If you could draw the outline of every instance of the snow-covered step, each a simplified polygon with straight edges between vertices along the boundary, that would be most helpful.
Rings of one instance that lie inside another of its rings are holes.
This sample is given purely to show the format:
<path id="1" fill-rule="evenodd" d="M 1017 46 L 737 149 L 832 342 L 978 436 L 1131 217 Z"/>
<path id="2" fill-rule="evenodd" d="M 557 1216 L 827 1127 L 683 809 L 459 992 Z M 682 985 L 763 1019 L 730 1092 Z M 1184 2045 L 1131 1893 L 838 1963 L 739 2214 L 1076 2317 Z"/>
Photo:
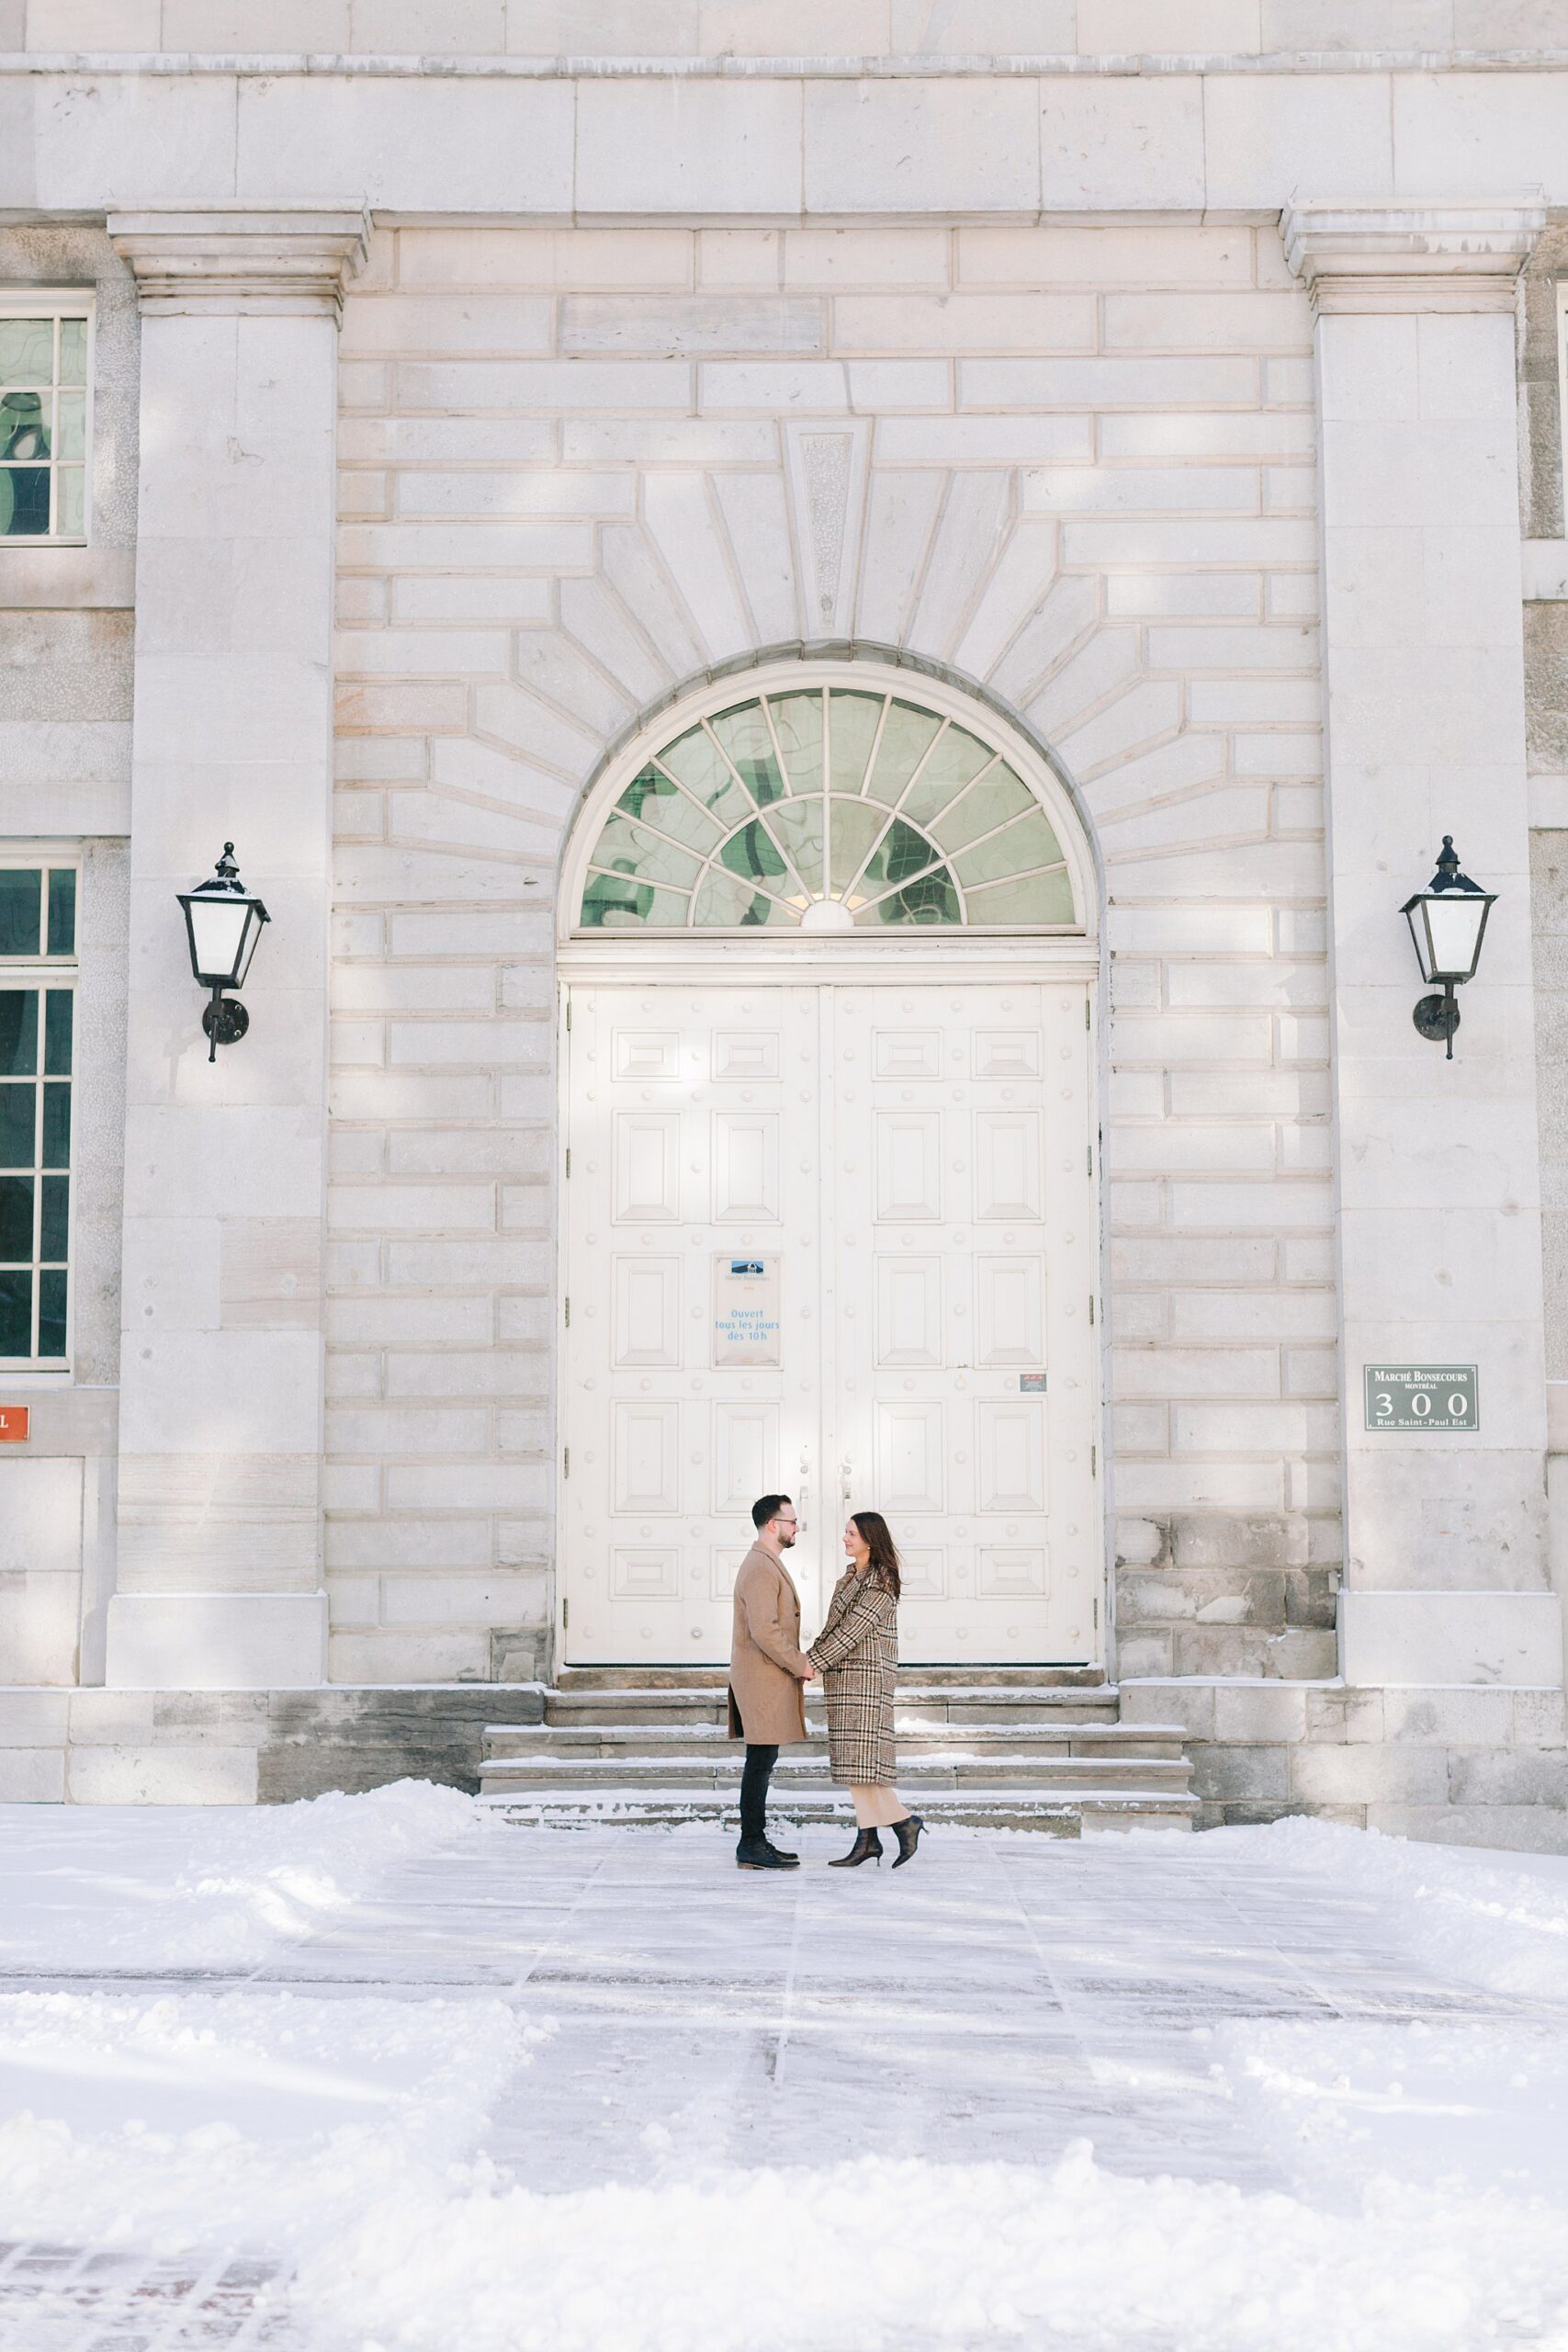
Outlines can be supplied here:
<path id="1" fill-rule="evenodd" d="M 927 1666 L 906 1661 L 899 1670 L 899 1689 L 913 1685 L 1089 1690 L 1106 1687 L 1105 1668 L 1098 1666 Z M 623 1693 L 635 1690 L 683 1689 L 726 1689 L 729 1671 L 724 1665 L 696 1668 L 669 1665 L 654 1667 L 609 1666 L 561 1668 L 556 1688 L 564 1694 L 592 1690 L 610 1690 Z"/>
<path id="2" fill-rule="evenodd" d="M 1017 1787 L 989 1785 L 951 1793 L 921 1794 L 919 1808 L 929 1828 L 939 1830 L 942 1825 L 1022 1829 L 1066 1838 L 1135 1827 L 1190 1831 L 1199 1801 L 1190 1794 L 1131 1789 L 1122 1792 L 1066 1785 L 1045 1795 Z M 656 1794 L 626 1784 L 587 1791 L 487 1794 L 479 1801 L 523 1826 L 567 1827 L 613 1824 L 630 1827 L 704 1821 L 730 1835 L 736 1819 L 733 1801 L 717 1790 L 703 1795 Z M 841 1792 L 818 1794 L 778 1791 L 770 1806 L 771 1827 L 829 1824 L 849 1832 L 853 1818 Z"/>
<path id="3" fill-rule="evenodd" d="M 899 1757 L 899 1783 L 908 1787 L 959 1790 L 973 1784 L 1017 1785 L 1046 1794 L 1058 1787 L 1119 1789 L 1134 1787 L 1186 1793 L 1189 1775 L 1185 1760 L 1118 1756 L 1047 1758 L 1025 1753 L 986 1756 Z M 489 1794 L 521 1789 L 555 1790 L 625 1785 L 648 1790 L 721 1789 L 734 1794 L 739 1786 L 740 1759 L 677 1757 L 622 1757 L 610 1759 L 535 1755 L 487 1760 L 482 1768 L 481 1793 Z M 772 1782 L 776 1791 L 832 1787 L 827 1758 L 781 1757 Z"/>
<path id="4" fill-rule="evenodd" d="M 1065 1689 L 993 1685 L 932 1685 L 924 1683 L 900 1686 L 896 1705 L 899 1719 L 909 1723 L 987 1722 L 1116 1721 L 1119 1695 L 1109 1688 Z M 727 1688 L 688 1685 L 667 1688 L 552 1688 L 545 1697 L 545 1719 L 549 1725 L 564 1727 L 606 1722 L 626 1724 L 723 1724 L 728 1715 Z M 807 1700 L 807 1724 L 824 1722 L 821 1694 L 810 1690 Z"/>
<path id="5" fill-rule="evenodd" d="M 1180 1725 L 1123 1725 L 1114 1723 L 967 1723 L 910 1724 L 900 1713 L 897 1719 L 899 1757 L 945 1756 L 963 1749 L 983 1754 L 1010 1749 L 1037 1754 L 1092 1756 L 1108 1752 L 1166 1758 L 1181 1758 L 1186 1733 Z M 489 1758 L 540 1754 L 566 1757 L 673 1756 L 728 1756 L 739 1769 L 740 1752 L 725 1724 L 636 1725 L 617 1723 L 578 1726 L 501 1724 L 487 1728 L 484 1751 Z M 826 1753 L 826 1736 L 819 1727 L 792 1755 Z"/>

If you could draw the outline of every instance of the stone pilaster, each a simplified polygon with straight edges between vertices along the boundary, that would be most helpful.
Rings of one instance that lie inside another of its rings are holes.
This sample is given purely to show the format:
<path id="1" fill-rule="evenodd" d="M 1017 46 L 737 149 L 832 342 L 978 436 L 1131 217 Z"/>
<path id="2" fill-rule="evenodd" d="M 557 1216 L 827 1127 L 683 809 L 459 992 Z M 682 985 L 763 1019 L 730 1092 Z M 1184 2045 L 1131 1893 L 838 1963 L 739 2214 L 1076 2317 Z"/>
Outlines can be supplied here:
<path id="1" fill-rule="evenodd" d="M 321 1322 L 332 750 L 332 602 L 338 318 L 344 284 L 364 262 L 367 223 L 357 204 L 273 208 L 218 203 L 111 213 L 109 234 L 138 277 L 142 319 L 118 1594 L 109 1609 L 107 1678 L 111 1685 L 202 1688 L 319 1683 L 324 1673 L 326 1612 L 321 1569 Z M 226 839 L 273 916 L 245 989 L 251 1033 L 209 1065 L 175 892 L 205 876 Z"/>
<path id="2" fill-rule="evenodd" d="M 1286 254 L 1314 297 L 1319 414 L 1347 1524 L 1341 1665 L 1356 1684 L 1556 1683 L 1562 1677 L 1560 1623 L 1546 1566 L 1543 1317 L 1530 963 L 1515 357 L 1516 280 L 1545 217 L 1539 204 L 1491 200 L 1469 205 L 1297 201 L 1283 215 Z M 1498 894 L 1477 979 L 1463 991 L 1453 1061 L 1411 1025 L 1421 981 L 1399 906 L 1428 880 L 1443 833 L 1452 833 L 1467 871 Z M 1384 1435 L 1364 1428 L 1363 1369 L 1374 1362 L 1477 1364 L 1481 1425 L 1475 1436 Z"/>

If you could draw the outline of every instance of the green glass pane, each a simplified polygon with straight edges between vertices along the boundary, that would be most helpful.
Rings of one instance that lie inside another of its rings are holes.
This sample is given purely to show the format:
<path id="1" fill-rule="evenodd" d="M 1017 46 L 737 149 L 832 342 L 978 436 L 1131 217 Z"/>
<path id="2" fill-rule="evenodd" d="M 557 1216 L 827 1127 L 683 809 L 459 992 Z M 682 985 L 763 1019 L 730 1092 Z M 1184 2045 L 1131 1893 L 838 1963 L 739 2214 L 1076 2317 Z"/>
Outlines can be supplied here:
<path id="1" fill-rule="evenodd" d="M 29 1357 L 32 1351 L 31 1319 L 33 1278 L 30 1271 L 0 1271 L 0 1358 Z"/>
<path id="2" fill-rule="evenodd" d="M 39 1279 L 39 1353 L 41 1358 L 64 1357 L 66 1351 L 67 1274 L 63 1269 L 41 1272 Z"/>
<path id="3" fill-rule="evenodd" d="M 916 823 L 929 823 L 994 756 L 989 748 L 964 729 L 950 723 L 932 750 L 902 806 L 901 812 Z"/>
<path id="4" fill-rule="evenodd" d="M 660 754 L 659 764 L 678 778 L 723 826 L 739 823 L 751 812 L 746 796 L 707 731 L 700 726 L 689 730 Z"/>
<path id="5" fill-rule="evenodd" d="M 580 921 L 583 928 L 632 929 L 640 927 L 682 928 L 686 924 L 689 899 L 678 892 L 655 888 L 625 874 L 592 874 L 583 894 Z"/>
<path id="6" fill-rule="evenodd" d="M 39 1257 L 45 1262 L 62 1263 L 68 1255 L 69 1205 L 69 1177 L 62 1175 L 50 1175 L 41 1180 L 41 1204 Z"/>
<path id="7" fill-rule="evenodd" d="M 0 539 L 47 536 L 50 526 L 50 476 L 47 468 L 0 467 Z"/>
<path id="8" fill-rule="evenodd" d="M 1021 779 L 998 764 L 969 786 L 959 798 L 931 822 L 931 832 L 945 850 L 953 851 L 997 829 L 1014 819 L 1038 808 L 1037 801 Z M 1053 849 L 1053 856 L 1059 856 L 1059 850 Z"/>
<path id="9" fill-rule="evenodd" d="M 916 925 L 959 924 L 963 919 L 958 895 L 946 870 L 937 869 L 862 910 L 854 918 L 858 927 Z"/>
<path id="10" fill-rule="evenodd" d="M 51 1170 L 66 1170 L 70 1164 L 71 1117 L 71 1087 L 69 1083 L 47 1083 L 44 1088 L 42 1166 Z"/>
<path id="11" fill-rule="evenodd" d="M 934 863 L 937 854 L 929 841 L 900 819 L 894 820 L 869 862 L 854 896 L 857 905 L 890 886 L 907 881 Z"/>
<path id="12" fill-rule="evenodd" d="M 886 820 L 885 809 L 863 799 L 833 798 L 829 803 L 831 885 L 835 895 L 840 895 L 855 878 Z"/>
<path id="13" fill-rule="evenodd" d="M 70 956 L 75 952 L 76 876 L 73 869 L 56 869 L 50 872 L 48 886 L 48 954 L 51 956 Z"/>
<path id="14" fill-rule="evenodd" d="M 1036 809 L 1008 825 L 1004 831 L 959 854 L 953 862 L 960 882 L 969 887 L 1061 862 L 1061 850 L 1045 818 Z"/>
<path id="15" fill-rule="evenodd" d="M 971 924 L 1072 924 L 1076 920 L 1070 880 L 1064 867 L 1052 871 L 1018 877 L 966 893 L 968 916 Z"/>
<path id="16" fill-rule="evenodd" d="M 720 854 L 720 865 L 745 881 L 767 881 L 785 889 L 795 887 L 778 846 L 760 820 L 753 819 L 727 841 Z"/>
<path id="17" fill-rule="evenodd" d="M 709 871 L 694 901 L 694 922 L 697 927 L 737 928 L 798 925 L 799 912 L 750 888 L 744 879 L 718 865 Z"/>
<path id="18" fill-rule="evenodd" d="M 770 707 L 792 792 L 798 794 L 820 791 L 822 781 L 822 695 L 818 692 L 799 692 L 770 698 Z"/>
<path id="19" fill-rule="evenodd" d="M 884 705 L 884 696 L 836 690 L 829 698 L 831 754 L 831 787 L 837 791 L 859 794 Z"/>
<path id="20" fill-rule="evenodd" d="M 867 797 L 890 808 L 897 803 L 916 769 L 942 725 L 938 716 L 895 699 L 889 708 L 871 775 L 864 787 Z"/>
<path id="21" fill-rule="evenodd" d="M 55 455 L 62 459 L 82 460 L 85 457 L 85 393 L 81 391 L 62 391 L 57 399 Z"/>
<path id="22" fill-rule="evenodd" d="M 0 1169 L 30 1169 L 35 1163 L 37 1097 L 36 1087 L 31 1083 L 0 1082 Z"/>
<path id="23" fill-rule="evenodd" d="M 0 956 L 36 956 L 41 949 L 42 873 L 39 868 L 0 870 Z"/>
<path id="24" fill-rule="evenodd" d="M 55 527 L 59 536 L 80 538 L 84 534 L 85 499 L 83 467 L 67 465 L 59 469 L 57 475 L 58 509 Z"/>
<path id="25" fill-rule="evenodd" d="M 52 454 L 53 393 L 12 388 L 0 394 L 0 459 L 16 464 L 46 461 Z"/>
<path id="26" fill-rule="evenodd" d="M 38 1027 L 39 996 L 37 990 L 0 990 L 0 1076 L 17 1078 L 36 1075 L 38 1069 Z"/>
<path id="27" fill-rule="evenodd" d="M 53 351 L 53 319 L 46 318 L 0 318 L 0 381 L 41 386 L 51 384 L 54 374 Z"/>
<path id="28" fill-rule="evenodd" d="M 34 1256 L 33 1236 L 34 1180 L 29 1176 L 0 1176 L 0 1263 L 29 1263 Z"/>
<path id="29" fill-rule="evenodd" d="M 603 869 L 623 872 L 649 882 L 690 889 L 701 868 L 701 860 L 655 833 L 616 814 L 607 820 L 592 855 L 594 865 Z"/>
<path id="30" fill-rule="evenodd" d="M 765 807 L 784 797 L 785 786 L 764 714 L 759 702 L 751 701 L 715 716 L 710 722 L 712 731 L 759 806 Z"/>
<path id="31" fill-rule="evenodd" d="M 820 798 L 792 798 L 770 811 L 770 825 L 809 897 L 818 898 L 826 896 L 824 875 L 824 808 Z M 793 899 L 796 894 L 793 887 L 784 895 Z"/>
<path id="32" fill-rule="evenodd" d="M 60 322 L 60 381 L 64 384 L 85 384 L 86 377 L 87 322 L 85 318 L 64 318 Z"/>
<path id="33" fill-rule="evenodd" d="M 45 1025 L 45 1075 L 51 1077 L 70 1076 L 73 1067 L 73 998 L 72 990 L 52 989 L 47 992 Z"/>
<path id="34" fill-rule="evenodd" d="M 642 770 L 616 803 L 617 809 L 670 838 L 698 850 L 705 855 L 711 852 L 721 836 L 722 828 L 657 767 L 651 764 Z"/>

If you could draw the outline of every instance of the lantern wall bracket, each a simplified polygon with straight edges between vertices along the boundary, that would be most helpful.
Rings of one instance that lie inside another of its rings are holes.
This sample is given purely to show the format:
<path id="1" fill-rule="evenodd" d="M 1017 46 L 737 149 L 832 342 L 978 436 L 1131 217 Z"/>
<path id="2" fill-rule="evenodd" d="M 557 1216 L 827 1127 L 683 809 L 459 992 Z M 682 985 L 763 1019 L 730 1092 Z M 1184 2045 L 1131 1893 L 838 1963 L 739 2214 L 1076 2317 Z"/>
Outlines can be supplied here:
<path id="1" fill-rule="evenodd" d="M 1432 1042 L 1447 1042 L 1446 1060 L 1453 1059 L 1452 1038 L 1462 1019 L 1451 982 L 1448 983 L 1442 992 L 1427 995 L 1418 1001 L 1413 1011 L 1413 1023 L 1422 1037 Z"/>
<path id="2" fill-rule="evenodd" d="M 220 988 L 214 987 L 209 1003 L 202 1010 L 201 1025 L 209 1041 L 209 1064 L 215 1062 L 218 1045 L 231 1046 L 245 1037 L 250 1024 L 248 1012 L 242 1001 L 224 997 Z"/>

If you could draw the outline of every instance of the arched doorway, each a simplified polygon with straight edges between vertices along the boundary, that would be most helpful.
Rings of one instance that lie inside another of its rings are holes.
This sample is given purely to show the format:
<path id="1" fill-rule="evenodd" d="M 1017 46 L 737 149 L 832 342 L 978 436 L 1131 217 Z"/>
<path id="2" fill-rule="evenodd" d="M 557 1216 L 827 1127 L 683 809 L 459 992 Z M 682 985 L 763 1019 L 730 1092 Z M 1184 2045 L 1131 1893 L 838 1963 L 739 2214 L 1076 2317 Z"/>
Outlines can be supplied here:
<path id="1" fill-rule="evenodd" d="M 1035 749 L 997 716 L 942 682 L 870 662 L 787 662 L 726 679 L 680 700 L 606 768 L 575 827 L 563 877 L 563 1359 L 558 1510 L 562 1657 L 570 1664 L 709 1664 L 728 1656 L 730 1589 L 758 1492 L 794 1494 L 804 1529 L 793 1566 L 813 1623 L 840 1567 L 840 1527 L 856 1502 L 884 1510 L 906 1554 L 901 1645 L 909 1662 L 1089 1664 L 1103 1656 L 1092 870 L 1066 790 Z"/>

